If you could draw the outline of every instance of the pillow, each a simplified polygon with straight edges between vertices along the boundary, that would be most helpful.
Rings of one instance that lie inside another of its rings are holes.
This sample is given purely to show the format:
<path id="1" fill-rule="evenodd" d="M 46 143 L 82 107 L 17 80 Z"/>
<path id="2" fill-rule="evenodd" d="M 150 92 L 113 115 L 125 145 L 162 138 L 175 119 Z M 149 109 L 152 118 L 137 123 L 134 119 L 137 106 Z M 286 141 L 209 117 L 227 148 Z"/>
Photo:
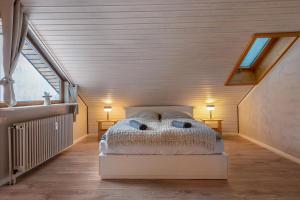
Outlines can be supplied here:
<path id="1" fill-rule="evenodd" d="M 148 120 L 159 120 L 159 114 L 157 112 L 151 111 L 142 111 L 138 112 L 134 114 L 133 114 L 127 118 L 142 118 Z"/>
<path id="2" fill-rule="evenodd" d="M 193 118 L 189 113 L 177 111 L 166 111 L 162 113 L 161 112 L 161 117 L 162 121 L 164 119 L 173 119 L 182 118 L 193 119 Z"/>

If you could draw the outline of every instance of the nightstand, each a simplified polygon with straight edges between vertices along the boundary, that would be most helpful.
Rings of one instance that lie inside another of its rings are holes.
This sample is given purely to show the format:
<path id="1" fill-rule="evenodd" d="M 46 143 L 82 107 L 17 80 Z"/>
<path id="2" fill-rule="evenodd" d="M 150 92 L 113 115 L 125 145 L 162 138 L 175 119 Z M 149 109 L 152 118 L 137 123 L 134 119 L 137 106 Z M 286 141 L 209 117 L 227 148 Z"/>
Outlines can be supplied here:
<path id="1" fill-rule="evenodd" d="M 97 121 L 98 125 L 98 141 L 99 141 L 106 130 L 117 123 L 117 120 L 99 120 Z"/>
<path id="2" fill-rule="evenodd" d="M 204 123 L 219 133 L 220 133 L 221 137 L 222 135 L 222 121 L 224 120 L 216 119 L 202 119 L 203 123 Z"/>

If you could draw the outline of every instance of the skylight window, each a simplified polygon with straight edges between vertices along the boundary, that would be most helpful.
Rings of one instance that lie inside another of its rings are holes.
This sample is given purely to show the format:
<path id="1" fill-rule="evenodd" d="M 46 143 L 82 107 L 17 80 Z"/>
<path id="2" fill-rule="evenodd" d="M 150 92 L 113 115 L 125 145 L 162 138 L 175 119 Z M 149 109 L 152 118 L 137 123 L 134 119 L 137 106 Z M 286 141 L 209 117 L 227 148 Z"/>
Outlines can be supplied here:
<path id="1" fill-rule="evenodd" d="M 266 75 L 278 62 L 282 57 L 294 44 L 300 37 L 300 32 L 279 32 L 275 33 L 259 33 L 253 34 L 250 41 L 246 47 L 237 61 L 225 84 L 226 85 L 255 85 L 259 83 Z"/>
<path id="2" fill-rule="evenodd" d="M 245 69 L 251 68 L 252 66 L 261 54 L 269 42 L 270 42 L 271 38 L 256 38 L 250 49 L 240 65 L 240 68 Z"/>

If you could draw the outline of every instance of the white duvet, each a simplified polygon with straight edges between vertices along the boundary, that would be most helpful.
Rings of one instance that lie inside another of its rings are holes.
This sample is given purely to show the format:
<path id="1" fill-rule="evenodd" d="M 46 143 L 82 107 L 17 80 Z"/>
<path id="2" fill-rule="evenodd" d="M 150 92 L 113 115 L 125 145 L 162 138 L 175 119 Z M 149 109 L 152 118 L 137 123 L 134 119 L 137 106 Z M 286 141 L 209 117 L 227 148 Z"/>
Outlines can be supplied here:
<path id="1" fill-rule="evenodd" d="M 147 130 L 139 130 L 130 126 L 128 121 L 134 119 L 132 118 L 120 121 L 106 132 L 106 142 L 108 147 L 112 147 L 120 145 L 124 146 L 129 145 L 148 145 L 157 146 L 161 145 L 168 146 L 175 146 L 179 145 L 183 146 L 190 145 L 198 145 L 209 150 L 214 150 L 216 142 L 217 133 L 202 123 L 191 119 L 181 118 L 175 120 L 179 121 L 190 122 L 193 126 L 190 128 L 176 128 L 171 126 L 171 122 L 175 119 L 168 119 L 160 121 L 152 120 L 152 121 L 141 118 L 133 118 L 136 120 L 147 125 L 148 126 Z"/>

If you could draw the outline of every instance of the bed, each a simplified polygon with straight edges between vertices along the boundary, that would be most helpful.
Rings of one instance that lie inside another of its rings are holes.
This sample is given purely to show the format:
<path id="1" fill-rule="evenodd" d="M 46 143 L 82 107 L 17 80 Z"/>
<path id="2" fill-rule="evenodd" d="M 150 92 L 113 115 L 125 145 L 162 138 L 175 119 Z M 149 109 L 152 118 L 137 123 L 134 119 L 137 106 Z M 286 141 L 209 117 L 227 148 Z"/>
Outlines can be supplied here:
<path id="1" fill-rule="evenodd" d="M 108 130 L 105 136 L 99 143 L 99 172 L 102 179 L 227 179 L 228 173 L 228 157 L 224 150 L 224 143 L 222 139 L 214 136 L 214 131 L 202 124 L 191 119 L 180 119 L 192 123 L 192 128 L 185 129 L 173 128 L 170 124 L 174 119 L 165 118 L 158 121 L 146 121 L 149 130 L 140 132 L 127 125 L 132 118 L 135 114 L 144 111 L 154 111 L 158 113 L 167 113 L 173 111 L 187 113 L 193 117 L 193 108 L 189 106 L 157 106 L 153 107 L 127 107 L 125 110 L 127 119 L 121 121 Z M 198 134 L 199 130 L 202 134 Z"/>

